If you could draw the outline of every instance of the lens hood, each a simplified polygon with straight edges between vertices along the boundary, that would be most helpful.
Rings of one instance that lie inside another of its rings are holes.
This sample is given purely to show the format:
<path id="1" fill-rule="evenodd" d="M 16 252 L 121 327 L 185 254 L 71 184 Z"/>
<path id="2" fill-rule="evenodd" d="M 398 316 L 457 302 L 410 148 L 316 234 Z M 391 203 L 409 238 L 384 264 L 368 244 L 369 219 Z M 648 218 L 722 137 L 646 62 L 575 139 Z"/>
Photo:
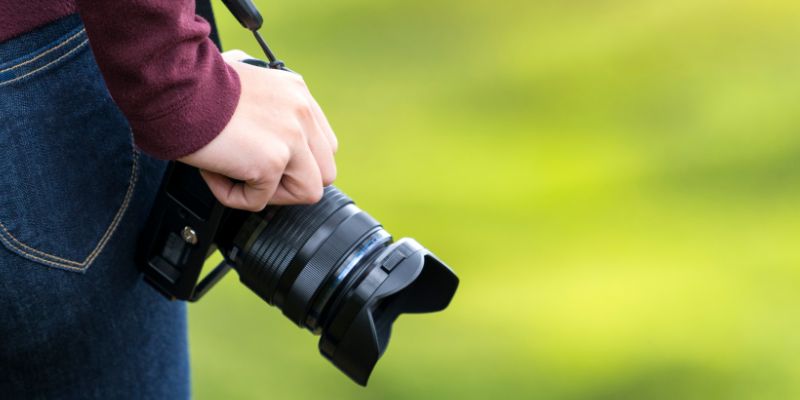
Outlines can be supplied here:
<path id="1" fill-rule="evenodd" d="M 319 345 L 321 353 L 343 372 L 360 385 L 365 385 L 375 365 L 387 347 L 393 323 L 401 313 L 423 313 L 439 311 L 447 307 L 455 293 L 459 280 L 451 269 L 428 250 L 412 239 L 404 238 L 389 246 L 376 261 L 376 265 L 350 292 L 329 325 L 323 329 Z"/>

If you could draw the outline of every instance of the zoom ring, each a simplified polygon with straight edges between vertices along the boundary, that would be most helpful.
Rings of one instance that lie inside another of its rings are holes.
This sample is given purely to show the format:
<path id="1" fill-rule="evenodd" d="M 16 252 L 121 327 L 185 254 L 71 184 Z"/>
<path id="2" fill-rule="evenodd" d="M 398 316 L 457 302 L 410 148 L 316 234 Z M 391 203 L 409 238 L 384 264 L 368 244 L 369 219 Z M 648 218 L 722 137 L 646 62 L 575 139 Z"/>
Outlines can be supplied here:
<path id="1" fill-rule="evenodd" d="M 285 206 L 270 206 L 261 212 L 248 217 L 263 219 L 266 224 L 251 224 L 251 226 L 264 226 L 260 232 L 251 232 L 258 237 L 245 250 L 238 268 L 241 281 L 269 303 L 273 304 L 274 291 L 278 281 L 298 251 L 308 239 L 325 220 L 338 209 L 353 202 L 348 197 L 333 186 L 326 188 L 322 199 L 318 203 L 311 205 Z"/>

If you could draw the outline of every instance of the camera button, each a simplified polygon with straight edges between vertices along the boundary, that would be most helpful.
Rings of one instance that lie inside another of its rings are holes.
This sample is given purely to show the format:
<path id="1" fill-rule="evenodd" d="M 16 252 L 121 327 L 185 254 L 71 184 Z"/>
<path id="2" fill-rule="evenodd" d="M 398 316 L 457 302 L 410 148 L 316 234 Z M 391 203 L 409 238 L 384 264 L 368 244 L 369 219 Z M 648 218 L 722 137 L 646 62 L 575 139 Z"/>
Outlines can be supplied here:
<path id="1" fill-rule="evenodd" d="M 387 272 L 391 272 L 396 266 L 406 258 L 406 256 L 403 252 L 397 251 L 399 252 L 395 252 L 385 259 L 382 264 L 382 268 Z"/>

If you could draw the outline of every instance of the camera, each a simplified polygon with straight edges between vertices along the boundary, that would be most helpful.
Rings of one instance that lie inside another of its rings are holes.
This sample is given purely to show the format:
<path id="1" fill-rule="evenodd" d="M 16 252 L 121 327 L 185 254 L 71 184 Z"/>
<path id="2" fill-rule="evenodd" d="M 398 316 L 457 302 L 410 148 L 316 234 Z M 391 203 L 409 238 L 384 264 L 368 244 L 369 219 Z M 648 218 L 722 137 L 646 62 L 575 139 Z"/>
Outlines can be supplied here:
<path id="1" fill-rule="evenodd" d="M 268 206 L 262 211 L 253 213 L 225 207 L 216 200 L 195 167 L 171 161 L 145 228 L 140 237 L 139 265 L 147 282 L 171 299 L 197 301 L 231 269 L 236 270 L 242 283 L 269 304 L 277 307 L 294 323 L 320 336 L 319 349 L 327 359 L 358 384 L 365 385 L 376 363 L 387 347 L 393 322 L 401 313 L 421 313 L 445 309 L 455 293 L 459 281 L 453 271 L 430 251 L 411 238 L 395 240 L 374 218 L 356 206 L 348 196 L 333 186 L 325 187 L 322 199 L 313 205 Z M 201 279 L 201 271 L 206 258 L 218 249 L 224 260 Z"/>
<path id="2" fill-rule="evenodd" d="M 349 197 L 333 186 L 326 187 L 321 200 L 313 205 L 269 206 L 256 213 L 227 208 L 217 201 L 195 167 L 172 161 L 167 169 L 147 223 L 140 237 L 137 262 L 147 282 L 170 299 L 197 301 L 232 269 L 236 270 L 242 283 L 269 304 L 277 307 L 294 323 L 320 336 L 319 347 L 321 353 L 355 382 L 365 386 L 375 365 L 387 347 L 392 325 L 400 314 L 440 311 L 447 307 L 455 293 L 459 280 L 452 270 L 431 252 L 414 240 L 406 237 L 395 242 L 379 222 L 355 205 Z M 242 61 L 251 65 L 294 73 L 278 60 L 258 31 L 264 20 L 251 0 L 222 0 L 242 26 L 251 31 L 270 62 L 250 58 Z M 224 259 L 201 279 L 201 273 L 206 259 L 218 249 Z M 214 26 L 209 4 L 205 4 L 206 17 Z"/>

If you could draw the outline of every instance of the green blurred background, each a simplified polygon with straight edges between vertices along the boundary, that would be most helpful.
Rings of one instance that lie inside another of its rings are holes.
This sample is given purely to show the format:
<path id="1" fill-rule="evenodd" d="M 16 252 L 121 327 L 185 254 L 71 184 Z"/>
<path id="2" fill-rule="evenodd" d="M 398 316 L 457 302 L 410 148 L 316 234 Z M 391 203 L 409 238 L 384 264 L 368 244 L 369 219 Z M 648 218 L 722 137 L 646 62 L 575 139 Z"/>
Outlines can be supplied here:
<path id="1" fill-rule="evenodd" d="M 338 184 L 397 237 L 412 236 L 432 249 L 458 272 L 462 284 L 450 308 L 441 313 L 400 317 L 391 344 L 365 389 L 355 385 L 318 354 L 316 337 L 296 327 L 230 276 L 190 311 L 194 395 L 199 399 L 787 399 L 800 397 L 800 110 L 800 5 L 792 1 L 656 1 L 415 0 L 259 1 L 265 20 L 264 35 L 290 67 L 302 72 L 340 137 Z M 253 39 L 216 3 L 224 46 L 261 55 Z"/>

